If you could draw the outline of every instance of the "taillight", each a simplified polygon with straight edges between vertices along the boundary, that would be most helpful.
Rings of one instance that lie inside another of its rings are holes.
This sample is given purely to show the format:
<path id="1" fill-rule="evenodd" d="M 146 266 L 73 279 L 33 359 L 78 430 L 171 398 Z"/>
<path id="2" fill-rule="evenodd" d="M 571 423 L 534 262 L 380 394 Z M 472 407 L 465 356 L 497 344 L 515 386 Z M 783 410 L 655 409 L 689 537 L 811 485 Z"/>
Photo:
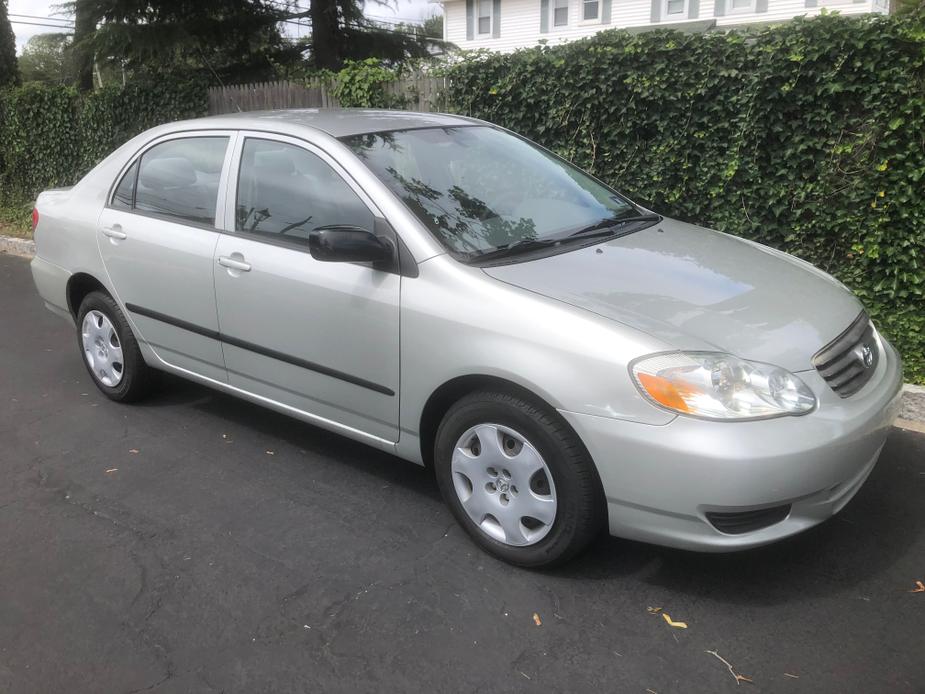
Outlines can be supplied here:
<path id="1" fill-rule="evenodd" d="M 32 212 L 32 227 L 33 233 L 37 227 L 39 220 L 39 213 L 37 209 L 38 208 L 34 208 Z"/>

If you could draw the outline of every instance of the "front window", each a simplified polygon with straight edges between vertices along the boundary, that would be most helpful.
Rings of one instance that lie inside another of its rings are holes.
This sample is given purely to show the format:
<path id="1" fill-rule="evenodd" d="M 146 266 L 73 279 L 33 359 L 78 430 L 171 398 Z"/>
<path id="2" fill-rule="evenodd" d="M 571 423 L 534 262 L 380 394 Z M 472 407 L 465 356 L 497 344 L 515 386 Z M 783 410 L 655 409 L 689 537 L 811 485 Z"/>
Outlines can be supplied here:
<path id="1" fill-rule="evenodd" d="M 357 195 L 333 169 L 316 155 L 300 147 L 276 141 L 248 138 L 243 146 L 237 190 L 235 230 L 275 240 L 307 245 L 310 232 L 319 227 L 333 225 L 357 226 L 369 230 L 374 228 L 374 215 Z"/>
<path id="2" fill-rule="evenodd" d="M 573 166 L 522 139 L 486 125 L 405 130 L 343 137 L 344 141 L 450 251 L 467 260 L 520 243 L 565 238 L 580 231 L 607 226 L 608 222 L 639 215 L 636 209 L 625 199 Z"/>
<path id="3" fill-rule="evenodd" d="M 687 0 L 664 0 L 664 16 L 668 19 L 676 19 L 684 17 L 687 15 Z"/>
<path id="4" fill-rule="evenodd" d="M 553 26 L 568 26 L 568 0 L 553 0 Z"/>
<path id="5" fill-rule="evenodd" d="M 587 21 L 590 20 L 594 20 L 598 19 L 599 9 L 599 0 L 583 0 L 583 19 Z"/>
<path id="6" fill-rule="evenodd" d="M 479 11 L 478 18 L 478 33 L 482 35 L 491 33 L 492 6 L 493 0 L 478 0 L 478 7 Z"/>

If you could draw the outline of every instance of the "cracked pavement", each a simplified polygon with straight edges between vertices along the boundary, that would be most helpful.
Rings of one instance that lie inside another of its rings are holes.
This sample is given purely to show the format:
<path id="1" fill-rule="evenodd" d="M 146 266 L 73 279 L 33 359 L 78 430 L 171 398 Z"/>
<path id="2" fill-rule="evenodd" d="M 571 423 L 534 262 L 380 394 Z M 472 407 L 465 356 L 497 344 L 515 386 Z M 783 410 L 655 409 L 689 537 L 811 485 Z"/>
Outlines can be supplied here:
<path id="1" fill-rule="evenodd" d="M 739 555 L 699 555 L 603 537 L 580 559 L 551 573 L 517 570 L 481 554 L 451 520 L 429 472 L 364 446 L 195 385 L 168 378 L 153 398 L 137 406 L 119 406 L 98 393 L 81 364 L 72 327 L 41 307 L 24 259 L 0 256 L 0 693 L 418 691 L 707 692 L 740 691 L 726 666 L 706 650 L 715 651 L 755 682 L 740 690 L 776 692 L 925 692 L 925 657 L 921 656 L 925 595 L 908 592 L 925 576 L 925 435 L 894 429 L 876 469 L 855 500 L 836 518 L 790 541 Z M 659 607 L 690 628 L 673 629 L 648 607 Z"/>

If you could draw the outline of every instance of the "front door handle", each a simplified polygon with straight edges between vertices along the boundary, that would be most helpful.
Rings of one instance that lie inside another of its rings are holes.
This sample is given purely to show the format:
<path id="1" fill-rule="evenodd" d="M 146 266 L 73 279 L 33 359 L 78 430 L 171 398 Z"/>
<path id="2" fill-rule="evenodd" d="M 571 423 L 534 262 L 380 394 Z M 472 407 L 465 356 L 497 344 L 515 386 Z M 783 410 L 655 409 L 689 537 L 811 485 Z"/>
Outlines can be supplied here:
<path id="1" fill-rule="evenodd" d="M 122 227 L 118 224 L 115 224 L 110 227 L 104 227 L 101 232 L 108 237 L 113 239 L 124 240 L 127 238 L 127 234 L 122 231 Z"/>
<path id="2" fill-rule="evenodd" d="M 239 254 L 234 254 L 239 256 L 242 259 L 237 259 L 233 257 L 219 256 L 218 263 L 224 267 L 244 272 L 247 272 L 251 270 L 251 265 L 243 260 L 243 256 Z"/>

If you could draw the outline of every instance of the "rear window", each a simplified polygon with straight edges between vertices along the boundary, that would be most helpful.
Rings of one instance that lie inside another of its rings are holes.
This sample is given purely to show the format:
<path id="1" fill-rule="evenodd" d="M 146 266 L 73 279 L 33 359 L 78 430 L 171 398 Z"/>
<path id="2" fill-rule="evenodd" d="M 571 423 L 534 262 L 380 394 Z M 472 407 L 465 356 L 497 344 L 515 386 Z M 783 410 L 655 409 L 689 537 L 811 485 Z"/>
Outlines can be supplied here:
<path id="1" fill-rule="evenodd" d="M 126 173 L 116 190 L 111 205 L 119 209 L 131 209 L 196 224 L 212 226 L 215 222 L 219 182 L 229 139 L 225 137 L 193 137 L 170 140 L 152 147 Z"/>

